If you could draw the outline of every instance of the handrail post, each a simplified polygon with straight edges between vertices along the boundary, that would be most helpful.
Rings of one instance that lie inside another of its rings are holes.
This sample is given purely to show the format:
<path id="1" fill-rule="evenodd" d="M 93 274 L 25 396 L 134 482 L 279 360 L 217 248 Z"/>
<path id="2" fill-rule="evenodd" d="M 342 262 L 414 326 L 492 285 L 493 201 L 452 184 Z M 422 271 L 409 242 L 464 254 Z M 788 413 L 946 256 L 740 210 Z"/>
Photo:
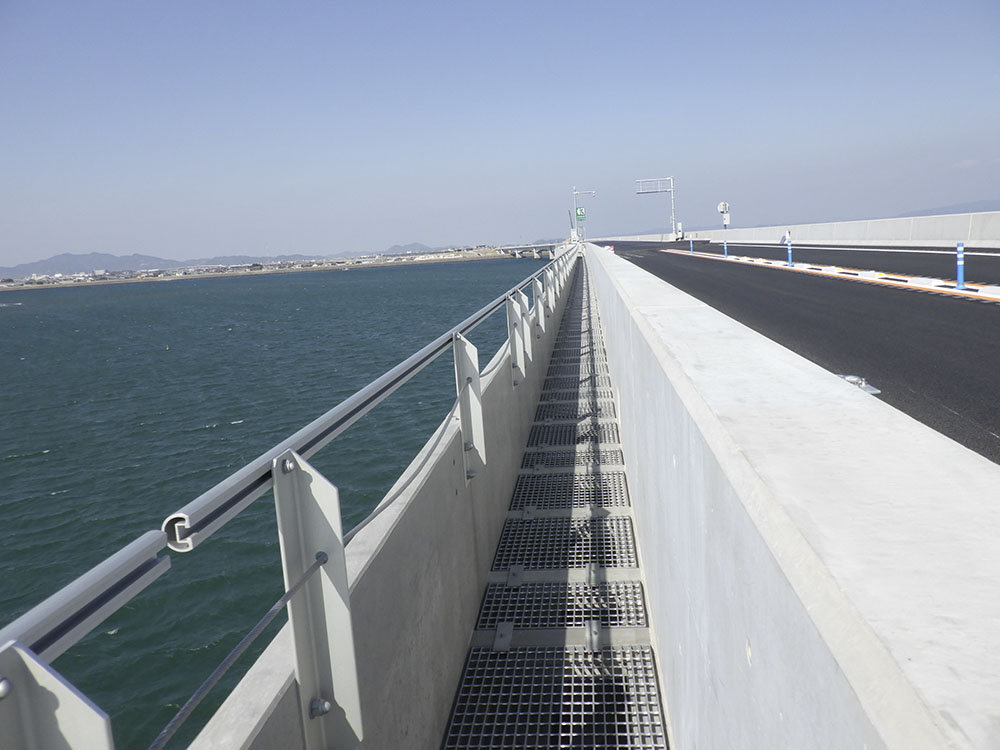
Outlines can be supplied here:
<path id="1" fill-rule="evenodd" d="M 552 269 L 545 270 L 545 283 L 544 287 L 545 297 L 545 313 L 546 317 L 553 315 L 555 308 L 555 274 Z"/>
<path id="2" fill-rule="evenodd" d="M 534 313 L 535 333 L 536 339 L 541 339 L 546 330 L 546 323 L 547 311 L 544 303 L 545 295 L 542 282 L 539 278 L 535 278 L 533 282 L 533 307 Z"/>
<path id="3" fill-rule="evenodd" d="M 512 371 L 512 383 L 515 387 L 522 382 L 526 374 L 524 357 L 523 330 L 520 318 L 520 305 L 512 294 L 507 299 L 508 337 Z"/>
<path id="4" fill-rule="evenodd" d="M 300 713 L 307 750 L 332 747 L 353 749 L 363 738 L 361 710 L 338 489 L 296 453 L 290 450 L 273 460 L 274 494 L 286 591 L 298 581 L 321 553 L 326 553 L 328 560 L 302 587 L 287 605 L 293 640 Z"/>
<path id="5" fill-rule="evenodd" d="M 467 339 L 457 332 L 454 336 L 454 351 L 456 386 L 458 397 L 464 461 L 467 481 L 472 479 L 480 469 L 486 465 L 486 449 L 481 394 L 481 381 L 477 348 Z"/>
<path id="6" fill-rule="evenodd" d="M 107 714 L 92 702 L 41 658 L 21 642 L 14 640 L 0 645 L 0 725 L 3 735 L 3 746 L 14 748 L 51 748 L 112 750 L 114 746 L 110 720 Z"/>
<path id="7" fill-rule="evenodd" d="M 525 360 L 528 365 L 534 361 L 533 351 L 533 330 L 528 297 L 521 289 L 515 295 L 520 311 L 522 338 L 522 344 L 524 348 Z"/>

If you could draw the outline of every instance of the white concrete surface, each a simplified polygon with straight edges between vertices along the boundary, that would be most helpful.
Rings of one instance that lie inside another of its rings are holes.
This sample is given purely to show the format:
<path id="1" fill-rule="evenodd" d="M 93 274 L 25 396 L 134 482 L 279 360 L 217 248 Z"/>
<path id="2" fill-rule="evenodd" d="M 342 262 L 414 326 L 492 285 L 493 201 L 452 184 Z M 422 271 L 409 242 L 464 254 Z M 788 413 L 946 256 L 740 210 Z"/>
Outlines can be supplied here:
<path id="1" fill-rule="evenodd" d="M 360 685 L 366 749 L 437 748 L 441 742 L 479 607 L 542 387 L 569 288 L 568 282 L 542 337 L 533 342 L 534 359 L 522 384 L 512 387 L 510 354 L 506 344 L 483 369 L 482 386 L 487 465 L 471 482 L 466 482 L 457 404 L 383 499 L 384 510 L 351 537 L 346 548 L 356 655 Z M 285 626 L 191 746 L 195 749 L 301 747 L 297 710 L 288 697 L 297 690 L 292 674 L 291 642 Z M 269 744 L 276 736 L 288 739 L 281 745 Z M 261 712 L 274 711 L 262 721 Z M 291 703 L 292 711 L 279 710 Z"/>
<path id="2" fill-rule="evenodd" d="M 622 436 L 664 692 L 675 750 L 730 748 L 1000 748 L 1000 506 L 1000 467 L 613 254 L 588 245 L 587 259 L 596 291 L 621 415 Z"/>
<path id="3" fill-rule="evenodd" d="M 790 228 L 794 245 L 819 244 L 899 246 L 925 246 L 954 248 L 957 242 L 964 242 L 967 248 L 1000 248 L 1000 211 L 958 214 L 806 224 L 789 224 L 764 227 L 691 231 L 685 232 L 684 239 L 707 240 L 722 242 L 723 238 L 735 243 L 782 243 L 784 235 Z M 598 242 L 628 241 L 670 242 L 673 235 L 652 234 L 606 238 Z"/>

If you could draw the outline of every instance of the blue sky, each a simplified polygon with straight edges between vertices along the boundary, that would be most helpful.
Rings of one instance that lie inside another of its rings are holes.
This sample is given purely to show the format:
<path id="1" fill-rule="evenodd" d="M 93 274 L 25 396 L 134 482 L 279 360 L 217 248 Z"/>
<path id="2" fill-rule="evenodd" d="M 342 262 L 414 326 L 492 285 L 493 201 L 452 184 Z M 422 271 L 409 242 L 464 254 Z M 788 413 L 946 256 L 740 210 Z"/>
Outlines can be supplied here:
<path id="1" fill-rule="evenodd" d="M 733 226 L 879 216 L 1000 196 L 1000 4 L 995 0 L 956 0 L 950 4 L 864 0 L 836 2 L 506 2 L 502 3 L 288 2 L 39 2 L 0 0 L 0 267 L 64 252 L 145 253 L 178 259 L 223 254 L 330 253 L 418 241 L 431 245 L 502 243 L 566 236 L 572 186 L 599 191 L 588 203 L 588 235 L 636 232 L 669 224 L 666 196 L 635 196 L 634 179 L 674 175 L 678 216 L 688 227 L 715 225 L 719 200 L 731 203 Z"/>

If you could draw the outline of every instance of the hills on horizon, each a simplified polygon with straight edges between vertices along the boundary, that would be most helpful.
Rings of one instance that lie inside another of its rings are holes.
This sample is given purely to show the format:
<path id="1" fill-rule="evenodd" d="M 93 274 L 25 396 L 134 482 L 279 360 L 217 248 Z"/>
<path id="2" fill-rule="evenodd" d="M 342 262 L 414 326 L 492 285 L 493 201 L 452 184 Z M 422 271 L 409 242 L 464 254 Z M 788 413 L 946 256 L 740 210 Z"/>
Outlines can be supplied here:
<path id="1" fill-rule="evenodd" d="M 117 255 L 97 252 L 85 253 L 64 253 L 41 260 L 19 264 L 11 267 L 0 267 L 0 278 L 27 278 L 33 274 L 42 275 L 88 273 L 98 270 L 112 272 L 149 270 L 153 269 L 168 270 L 185 267 L 221 265 L 240 265 L 263 262 L 286 261 L 299 261 L 321 259 L 338 259 L 371 254 L 366 251 L 341 251 L 343 252 L 321 255 L 283 254 L 268 256 L 231 255 L 185 260 L 176 260 L 140 254 Z M 394 245 L 383 251 L 381 255 L 401 255 L 411 253 L 429 253 L 448 249 L 444 247 L 431 247 L 418 242 L 401 245 Z M 536 240 L 531 244 L 541 244 L 564 241 L 560 240 Z"/>
<path id="2" fill-rule="evenodd" d="M 241 265 L 260 262 L 289 261 L 299 261 L 321 259 L 338 259 L 368 254 L 363 251 L 342 251 L 344 252 L 322 255 L 286 254 L 263 256 L 231 255 L 183 260 L 176 260 L 140 254 L 117 255 L 97 252 L 85 253 L 64 253 L 41 260 L 19 264 L 11 267 L 0 267 L 0 277 L 26 278 L 33 274 L 42 275 L 88 273 L 98 269 L 112 272 L 149 270 L 153 269 L 168 270 L 185 267 L 221 265 Z M 429 251 L 433 249 L 418 243 L 402 246 L 392 246 L 385 254 L 404 253 L 408 251 Z"/>
<path id="3" fill-rule="evenodd" d="M 322 255 L 284 254 L 269 256 L 232 255 L 188 260 L 175 260 L 140 254 L 118 255 L 95 252 L 79 254 L 64 253 L 41 260 L 19 264 L 11 267 L 0 267 L 0 278 L 26 278 L 34 274 L 41 275 L 87 273 L 97 270 L 112 272 L 158 269 L 167 270 L 183 267 L 217 265 L 238 265 L 262 262 L 347 258 L 370 254 L 365 251 L 344 251 L 337 253 Z M 1000 200 L 980 200 L 914 211 L 890 217 L 867 217 L 871 219 L 886 218 L 898 218 L 992 211 L 1000 211 Z M 383 251 L 382 255 L 400 255 L 410 253 L 427 253 L 447 249 L 443 247 L 431 247 L 418 242 L 401 245 L 394 245 Z M 616 234 L 655 234 L 668 232 L 670 228 L 661 227 L 637 231 L 619 232 Z M 787 222 L 794 224 L 817 223 L 855 219 L 826 219 Z M 527 244 L 546 244 L 564 241 L 561 239 L 540 239 Z M 713 226 L 687 227 L 688 231 L 716 228 Z"/>
<path id="4" fill-rule="evenodd" d="M 150 270 L 155 269 L 167 270 L 184 267 L 216 265 L 238 265 L 258 262 L 282 260 L 297 261 L 314 259 L 318 257 L 327 258 L 350 257 L 354 254 L 349 252 L 323 256 L 288 254 L 272 256 L 253 256 L 235 255 L 186 260 L 176 260 L 140 254 L 116 255 L 106 253 L 93 252 L 80 254 L 64 253 L 42 260 L 19 264 L 11 267 L 0 267 L 0 277 L 26 278 L 34 274 L 41 275 L 87 273 L 97 270 L 104 270 L 109 272 Z"/>

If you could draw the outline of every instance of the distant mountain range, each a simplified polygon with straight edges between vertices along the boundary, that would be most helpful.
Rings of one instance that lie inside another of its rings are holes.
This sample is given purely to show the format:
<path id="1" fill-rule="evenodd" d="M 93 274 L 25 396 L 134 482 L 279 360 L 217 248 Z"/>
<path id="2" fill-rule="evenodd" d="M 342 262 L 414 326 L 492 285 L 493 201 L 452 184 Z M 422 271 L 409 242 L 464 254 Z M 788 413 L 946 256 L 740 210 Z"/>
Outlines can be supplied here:
<path id="1" fill-rule="evenodd" d="M 21 264 L 11 267 L 0 267 L 0 278 L 27 278 L 33 274 L 40 275 L 87 273 L 99 270 L 111 272 L 158 269 L 166 270 L 184 267 L 219 265 L 242 265 L 262 262 L 311 260 L 316 259 L 336 259 L 367 254 L 363 251 L 346 251 L 334 254 L 320 255 L 287 254 L 271 256 L 234 255 L 185 260 L 175 260 L 139 254 L 117 255 L 96 252 L 83 254 L 64 253 L 43 260 Z M 409 245 L 392 247 L 385 253 L 427 252 L 433 249 L 419 243 L 413 243 Z"/>
<path id="2" fill-rule="evenodd" d="M 421 243 L 411 243 L 404 245 L 394 245 L 386 249 L 383 254 L 388 255 L 397 255 L 409 253 L 422 253 L 433 252 L 444 248 L 432 248 Z"/>
<path id="3" fill-rule="evenodd" d="M 42 275 L 88 273 L 98 269 L 110 272 L 158 269 L 167 270 L 181 267 L 219 265 L 240 265 L 263 262 L 345 258 L 366 254 L 366 251 L 345 251 L 339 253 L 324 255 L 289 254 L 272 256 L 252 256 L 236 255 L 178 261 L 159 257 L 138 254 L 116 255 L 105 253 L 94 253 L 80 254 L 64 253 L 43 260 L 21 264 L 11 267 L 0 267 L 0 278 L 27 278 L 33 274 Z M 1000 200 L 981 200 L 908 212 L 895 217 L 869 217 L 874 218 L 896 218 L 990 211 L 1000 211 Z M 415 242 L 403 245 L 394 245 L 386 249 L 383 254 L 396 255 L 411 253 L 427 253 L 446 249 Z M 638 232 L 632 231 L 617 234 L 655 234 L 669 232 L 669 228 L 656 228 Z M 561 239 L 535 240 L 528 244 L 548 244 L 562 242 Z M 812 221 L 797 221 L 789 223 L 819 223 L 838 219 L 817 219 Z M 699 227 L 688 227 L 689 231 L 696 231 Z M 711 229 L 715 226 L 699 229 Z"/>
<path id="4" fill-rule="evenodd" d="M 98 270 L 110 272 L 150 270 L 154 269 L 167 270 L 184 267 L 220 265 L 244 265 L 254 263 L 281 261 L 296 261 L 322 259 L 338 259 L 368 254 L 370 251 L 344 251 L 339 253 L 324 255 L 289 254 L 270 256 L 235 255 L 185 260 L 175 260 L 139 254 L 121 255 L 94 252 L 83 254 L 64 253 L 42 260 L 21 264 L 11 267 L 0 267 L 0 278 L 28 279 L 32 274 L 41 275 L 88 273 Z M 448 249 L 444 247 L 431 247 L 421 243 L 416 242 L 402 245 L 394 245 L 383 251 L 383 255 L 396 255 L 430 253 Z M 562 243 L 563 239 L 553 240 L 535 240 L 532 244 Z"/>

